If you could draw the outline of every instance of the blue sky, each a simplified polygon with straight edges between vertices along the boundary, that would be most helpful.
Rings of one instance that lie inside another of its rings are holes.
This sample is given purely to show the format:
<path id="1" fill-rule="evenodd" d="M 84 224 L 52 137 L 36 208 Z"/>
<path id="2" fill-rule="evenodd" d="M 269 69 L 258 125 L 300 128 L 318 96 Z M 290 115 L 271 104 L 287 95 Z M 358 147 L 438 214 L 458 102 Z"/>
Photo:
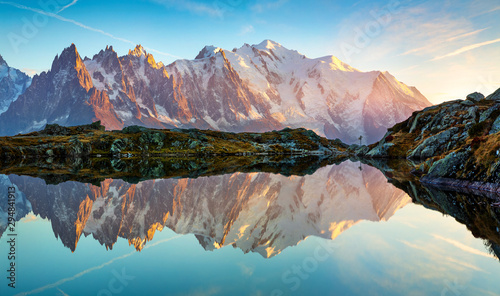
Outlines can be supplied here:
<path id="1" fill-rule="evenodd" d="M 49 69 L 54 57 L 73 42 L 81 55 L 89 57 L 111 44 L 119 55 L 124 55 L 137 44 L 141 44 L 159 60 L 167 64 L 179 58 L 193 59 L 205 45 L 214 45 L 230 50 L 245 43 L 256 44 L 265 39 L 271 39 L 290 49 L 295 49 L 311 58 L 332 55 L 363 71 L 387 70 L 404 83 L 415 86 L 434 103 L 463 97 L 474 90 L 488 94 L 500 87 L 500 4 L 498 0 L 462 1 L 313 1 L 276 0 L 272 1 L 216 0 L 207 1 L 193 0 L 182 1 L 164 0 L 114 1 L 76 0 L 27 0 L 11 2 L 0 1 L 0 53 L 10 65 L 32 74 Z"/>

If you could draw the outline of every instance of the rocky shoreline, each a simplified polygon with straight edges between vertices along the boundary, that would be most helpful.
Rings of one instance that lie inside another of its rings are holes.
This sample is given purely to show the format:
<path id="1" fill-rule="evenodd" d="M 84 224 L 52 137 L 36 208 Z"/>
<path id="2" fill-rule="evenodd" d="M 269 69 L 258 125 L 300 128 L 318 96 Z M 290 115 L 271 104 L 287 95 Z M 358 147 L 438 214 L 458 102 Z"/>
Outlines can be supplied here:
<path id="1" fill-rule="evenodd" d="M 489 192 L 496 193 L 500 194 L 500 184 L 476 181 L 461 180 L 457 179 L 447 178 L 436 178 L 425 176 L 420 179 L 420 182 L 434 186 L 450 188 L 463 188 Z"/>
<path id="2" fill-rule="evenodd" d="M 376 159 L 406 159 L 412 174 L 418 177 L 422 183 L 460 188 L 467 188 L 500 193 L 500 89 L 487 97 L 479 93 L 473 93 L 468 95 L 465 100 L 455 100 L 426 108 L 421 111 L 414 112 L 410 118 L 390 128 L 381 141 L 369 146 L 350 146 L 347 151 L 361 158 Z"/>

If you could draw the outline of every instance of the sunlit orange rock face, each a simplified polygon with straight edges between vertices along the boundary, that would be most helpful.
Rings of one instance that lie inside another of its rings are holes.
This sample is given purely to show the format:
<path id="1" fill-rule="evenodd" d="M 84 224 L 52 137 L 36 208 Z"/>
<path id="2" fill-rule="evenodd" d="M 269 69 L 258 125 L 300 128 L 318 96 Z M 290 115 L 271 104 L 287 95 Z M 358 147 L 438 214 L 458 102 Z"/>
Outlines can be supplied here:
<path id="1" fill-rule="evenodd" d="M 311 235 L 333 240 L 353 225 L 363 220 L 376 221 L 387 220 L 398 210 L 411 201 L 408 196 L 388 183 L 382 173 L 374 168 L 353 163 L 345 162 L 337 166 L 329 166 L 321 168 L 311 175 L 290 177 L 267 173 L 239 173 L 191 179 L 165 179 L 144 181 L 137 184 L 130 184 L 120 180 L 107 180 L 97 186 L 75 182 L 67 182 L 56 185 L 46 185 L 42 180 L 26 177 L 12 176 L 8 177 L 30 198 L 34 213 L 51 220 L 55 235 L 60 238 L 64 245 L 74 251 L 81 235 L 90 235 L 107 248 L 111 248 L 119 237 L 126 239 L 139 251 L 153 238 L 155 232 L 167 227 L 180 234 L 194 234 L 206 251 L 230 245 L 240 248 L 244 252 L 257 252 L 267 258 L 278 254 L 287 247 L 295 245 Z"/>

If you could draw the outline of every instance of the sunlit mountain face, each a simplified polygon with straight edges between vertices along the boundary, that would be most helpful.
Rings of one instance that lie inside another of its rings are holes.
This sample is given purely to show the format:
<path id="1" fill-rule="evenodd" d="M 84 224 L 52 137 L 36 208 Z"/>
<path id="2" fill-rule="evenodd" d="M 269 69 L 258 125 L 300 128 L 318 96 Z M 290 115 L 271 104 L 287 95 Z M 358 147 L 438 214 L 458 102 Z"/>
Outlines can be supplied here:
<path id="1" fill-rule="evenodd" d="M 71 181 L 49 186 L 43 179 L 12 175 L 7 178 L 28 198 L 24 206 L 40 217 L 50 219 L 55 236 L 67 247 L 74 251 L 82 235 L 90 235 L 102 245 L 111 250 L 120 237 L 128 240 L 137 250 L 141 250 L 153 237 L 155 232 L 167 227 L 180 234 L 195 234 L 200 244 L 208 251 L 230 245 L 246 252 L 256 252 L 266 258 L 275 256 L 288 247 L 296 245 L 311 235 L 332 240 L 355 224 L 363 220 L 376 221 L 387 221 L 396 211 L 412 201 L 404 192 L 389 184 L 383 174 L 375 168 L 347 161 L 339 165 L 321 167 L 314 174 L 302 176 L 287 176 L 269 173 L 239 173 L 195 178 L 149 180 L 133 184 L 119 180 L 107 179 L 98 186 Z"/>
<path id="2" fill-rule="evenodd" d="M 22 95 L 10 100 L 8 108 L 0 117 L 0 135 L 10 135 L 40 130 L 49 122 L 68 126 L 86 124 L 99 120 L 110 130 L 132 125 L 139 125 L 157 128 L 197 128 L 236 132 L 248 131 L 259 132 L 282 129 L 286 127 L 311 129 L 321 136 L 340 139 L 348 143 L 358 142 L 360 135 L 363 143 L 372 143 L 380 140 L 388 128 L 410 116 L 412 112 L 429 106 L 430 102 L 415 88 L 406 85 L 387 72 L 379 71 L 363 72 L 352 67 L 333 56 L 311 59 L 272 40 L 266 40 L 258 44 L 250 45 L 246 44 L 232 51 L 210 46 L 203 48 L 194 60 L 178 60 L 168 65 L 156 62 L 153 56 L 140 46 L 121 57 L 110 46 L 91 57 L 81 57 L 74 44 L 64 50 L 53 60 L 51 69 L 34 77 L 30 87 L 22 89 Z"/>

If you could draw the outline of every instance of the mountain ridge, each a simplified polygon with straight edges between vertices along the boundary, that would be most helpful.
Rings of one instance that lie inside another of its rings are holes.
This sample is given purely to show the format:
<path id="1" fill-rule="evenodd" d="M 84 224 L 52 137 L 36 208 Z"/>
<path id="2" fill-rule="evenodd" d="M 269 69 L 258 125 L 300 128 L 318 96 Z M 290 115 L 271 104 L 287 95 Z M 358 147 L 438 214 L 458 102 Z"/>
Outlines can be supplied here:
<path id="1" fill-rule="evenodd" d="M 131 125 L 140 125 L 156 128 L 197 128 L 236 132 L 261 132 L 288 127 L 293 128 L 305 127 L 329 138 L 337 138 L 353 144 L 361 135 L 367 143 L 377 141 L 388 127 L 407 118 L 412 112 L 431 105 L 415 87 L 409 87 L 398 81 L 387 72 L 374 71 L 362 72 L 349 66 L 333 56 L 311 59 L 272 40 L 267 40 L 252 46 L 246 44 L 232 52 L 213 46 L 205 46 L 194 60 L 178 60 L 166 66 L 156 61 L 140 44 L 120 58 L 110 45 L 91 58 L 81 59 L 74 43 L 54 59 L 51 70 L 34 77 L 37 83 L 20 97 L 21 101 L 10 108 L 0 118 L 0 135 L 10 135 L 38 130 L 48 123 L 68 125 L 80 125 L 99 120 L 109 129 L 119 129 Z M 37 115 L 24 108 L 45 101 L 51 106 Z M 76 71 L 60 71 L 71 64 Z M 71 102 L 60 108 L 62 97 Z M 66 89 L 64 93 L 56 93 L 57 89 Z M 15 119 L 21 115 L 25 119 Z"/>
<path id="2" fill-rule="evenodd" d="M 31 78 L 23 72 L 17 69 L 10 67 L 0 54 L 0 114 L 6 111 L 12 102 L 13 102 L 30 86 L 31 82 Z"/>

